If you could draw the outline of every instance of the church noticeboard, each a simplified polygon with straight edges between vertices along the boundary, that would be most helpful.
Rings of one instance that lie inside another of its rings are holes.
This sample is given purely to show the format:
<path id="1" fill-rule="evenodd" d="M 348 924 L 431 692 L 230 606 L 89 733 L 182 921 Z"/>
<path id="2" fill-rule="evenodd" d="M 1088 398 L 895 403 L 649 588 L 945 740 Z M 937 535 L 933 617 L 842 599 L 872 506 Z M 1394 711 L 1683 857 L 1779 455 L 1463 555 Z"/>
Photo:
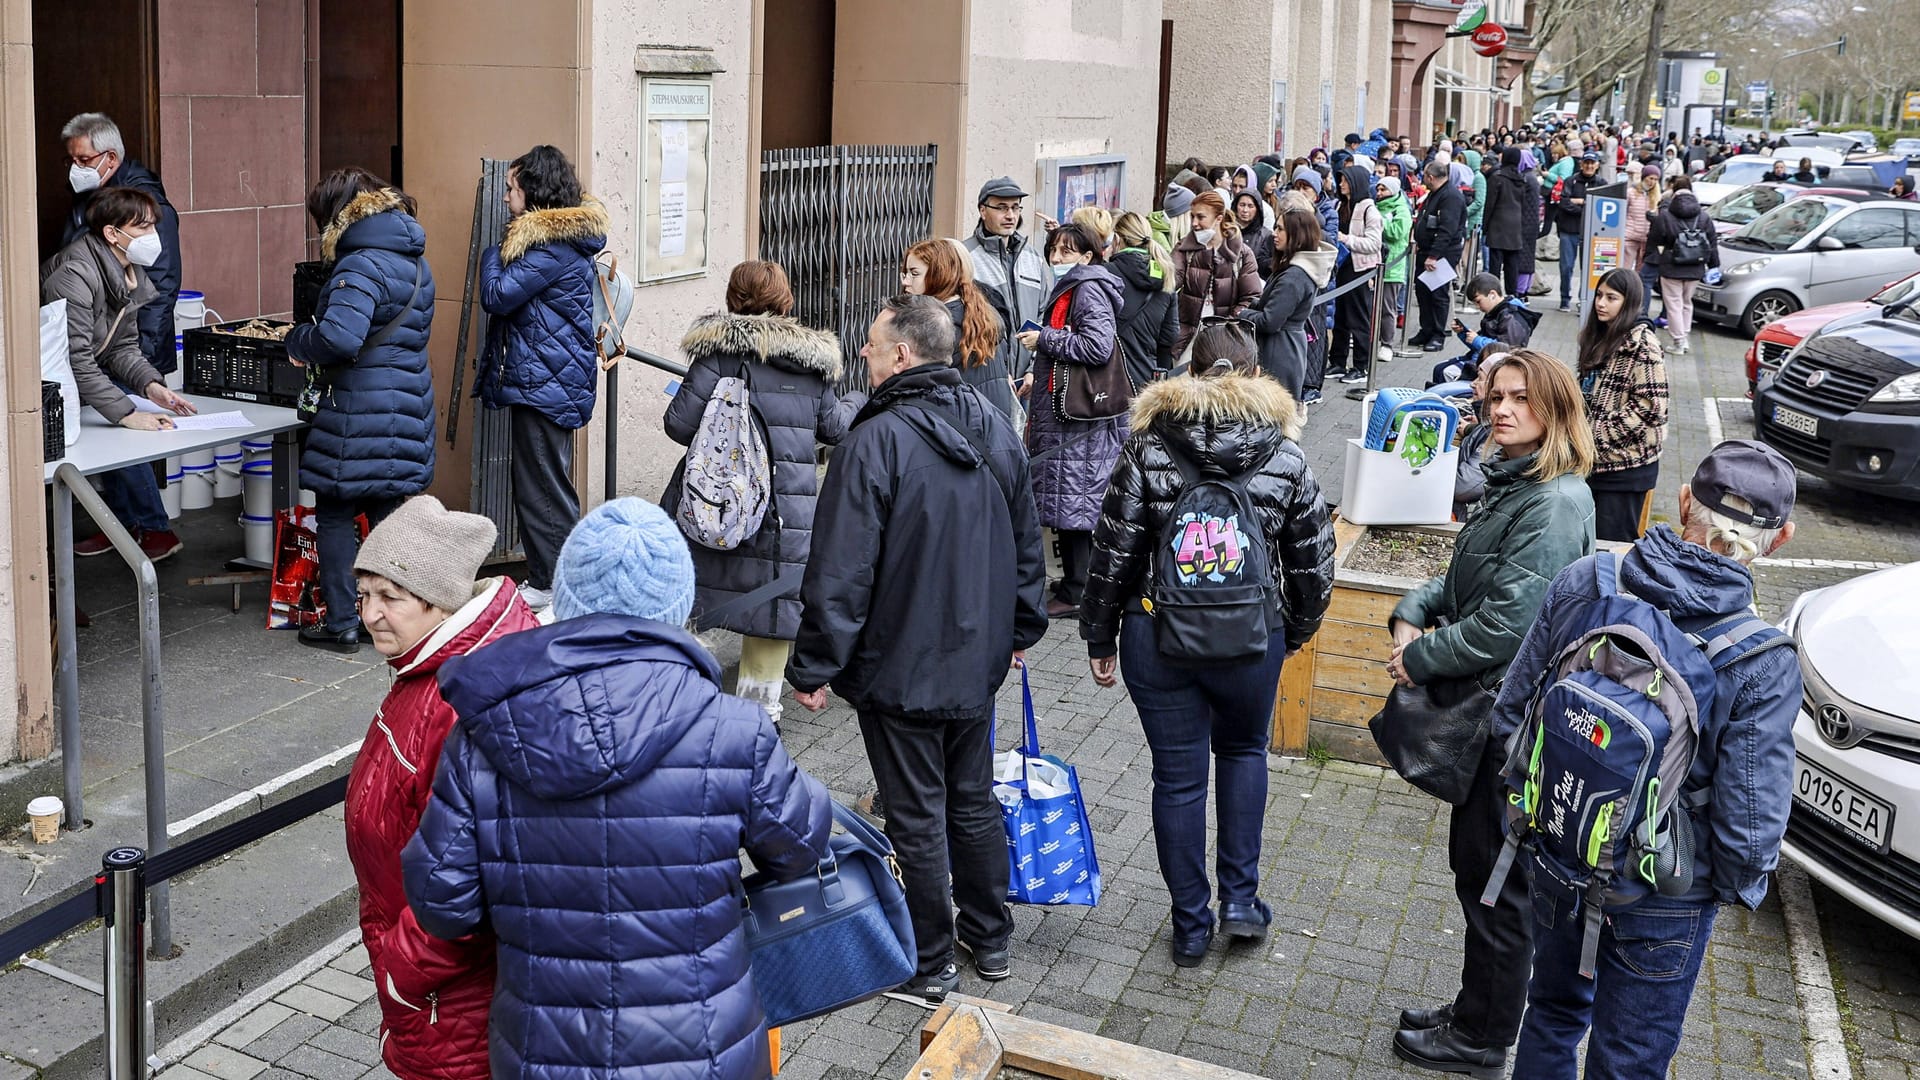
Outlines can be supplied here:
<path id="1" fill-rule="evenodd" d="M 709 171 L 713 88 L 711 80 L 644 78 L 641 99 L 641 128 L 644 140 L 637 202 L 641 226 L 640 281 L 646 282 L 701 275 L 708 265 Z"/>

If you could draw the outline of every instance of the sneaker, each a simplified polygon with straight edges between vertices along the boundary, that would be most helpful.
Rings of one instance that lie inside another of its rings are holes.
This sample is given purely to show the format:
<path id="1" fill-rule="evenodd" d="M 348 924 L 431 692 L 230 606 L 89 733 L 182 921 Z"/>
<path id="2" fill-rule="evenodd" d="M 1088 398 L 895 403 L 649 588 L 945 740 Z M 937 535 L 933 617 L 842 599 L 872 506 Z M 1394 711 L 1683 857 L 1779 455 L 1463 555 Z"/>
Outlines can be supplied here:
<path id="1" fill-rule="evenodd" d="M 1376 355 L 1378 362 L 1383 363 L 1391 362 L 1394 357 L 1394 350 L 1389 346 L 1383 345 L 1378 348 Z"/>
<path id="2" fill-rule="evenodd" d="M 105 554 L 113 549 L 111 540 L 102 532 L 74 543 L 74 555 L 81 557 L 93 557 Z"/>
<path id="3" fill-rule="evenodd" d="M 1349 370 L 1341 375 L 1338 380 L 1342 384 L 1350 385 L 1364 383 L 1368 380 L 1368 376 L 1366 372 L 1358 370 Z"/>
<path id="4" fill-rule="evenodd" d="M 1571 313 L 1572 309 L 1570 304 L 1567 302 L 1563 302 L 1558 306 L 1558 311 L 1562 313 Z"/>
<path id="5" fill-rule="evenodd" d="M 1690 342 L 1686 339 L 1681 339 L 1677 345 L 1677 353 L 1686 354 L 1690 352 Z"/>
<path id="6" fill-rule="evenodd" d="M 1312 405 L 1320 403 L 1323 399 L 1322 392 L 1317 389 L 1307 389 L 1302 392 L 1301 404 L 1306 405 Z"/>
<path id="7" fill-rule="evenodd" d="M 144 531 L 139 534 L 139 543 L 143 553 L 150 562 L 158 563 L 183 549 L 183 542 L 173 530 L 169 530 Z"/>
<path id="8" fill-rule="evenodd" d="M 1663 316 L 1655 318 L 1653 321 L 1656 328 L 1665 328 L 1668 324 L 1668 320 Z"/>
<path id="9" fill-rule="evenodd" d="M 552 603 L 553 593 L 551 589 L 541 589 L 533 587 L 525 583 L 521 583 L 518 588 L 521 597 L 536 615 L 549 609 Z"/>
<path id="10" fill-rule="evenodd" d="M 999 981 L 1010 977 L 1010 962 L 1008 949 L 988 950 L 977 949 L 962 940 L 958 944 L 970 954 L 977 974 L 985 981 Z"/>
<path id="11" fill-rule="evenodd" d="M 950 963 L 934 975 L 917 975 L 886 996 L 930 1008 L 938 1008 L 959 985 L 958 967 Z"/>

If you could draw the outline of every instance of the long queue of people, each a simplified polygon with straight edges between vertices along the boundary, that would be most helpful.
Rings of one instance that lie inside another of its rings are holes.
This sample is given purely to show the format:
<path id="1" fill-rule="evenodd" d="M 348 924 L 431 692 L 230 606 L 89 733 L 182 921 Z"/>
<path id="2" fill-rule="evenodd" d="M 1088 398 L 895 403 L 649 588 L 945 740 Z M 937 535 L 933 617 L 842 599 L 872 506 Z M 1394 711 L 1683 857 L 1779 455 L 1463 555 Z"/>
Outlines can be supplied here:
<path id="1" fill-rule="evenodd" d="M 1299 443 L 1315 364 L 1372 365 L 1376 344 L 1319 297 L 1413 244 L 1416 262 L 1457 258 L 1477 183 L 1438 155 L 1393 166 L 1383 141 L 1376 154 L 1229 170 L 1226 193 L 1175 182 L 1153 212 L 1085 210 L 1027 233 L 1022 187 L 1004 176 L 982 185 L 973 235 L 913 244 L 862 348 L 866 388 L 842 393 L 840 342 L 798 322 L 783 268 L 754 260 L 732 268 L 723 310 L 696 319 L 681 342 L 691 370 L 662 420 L 689 453 L 661 501 L 617 498 L 575 520 L 563 433 L 592 414 L 588 259 L 605 243 L 605 215 L 549 147 L 514 162 L 507 241 L 481 261 L 498 358 L 488 404 L 537 412 L 515 430 L 533 462 L 514 479 L 529 539 L 528 582 L 478 577 L 496 527 L 421 494 L 432 472 L 433 407 L 425 357 L 433 288 L 409 197 L 357 169 L 328 175 L 309 202 L 333 271 L 315 320 L 289 337 L 289 352 L 319 369 L 316 419 L 302 471 L 336 517 L 366 514 L 372 532 L 322 531 L 330 617 L 318 644 L 373 643 L 394 672 L 350 778 L 345 827 L 381 1009 L 383 1060 L 400 1077 L 766 1077 L 772 1064 L 740 913 L 740 851 L 776 876 L 811 872 L 827 849 L 831 800 L 781 744 L 782 695 L 819 712 L 832 692 L 852 706 L 901 871 L 919 954 L 905 993 L 935 1004 L 961 984 L 961 961 L 988 982 L 1012 974 L 1009 871 L 988 735 L 996 692 L 1056 619 L 1076 618 L 1095 682 L 1126 685 L 1153 761 L 1152 819 L 1178 966 L 1266 937 L 1275 916 L 1261 885 L 1267 735 L 1281 665 L 1315 635 L 1333 588 L 1332 517 Z M 1442 1006 L 1408 1005 L 1393 1050 L 1418 1066 L 1473 1075 L 1572 1076 L 1583 1036 L 1591 1073 L 1664 1076 L 1718 903 L 1759 904 L 1783 832 L 1797 672 L 1786 649 L 1740 652 L 1718 669 L 1680 801 L 1693 847 L 1685 885 L 1616 905 L 1589 943 L 1578 895 L 1550 889 L 1535 860 L 1502 877 L 1510 743 L 1536 718 L 1532 692 L 1597 601 L 1623 588 L 1708 640 L 1751 599 L 1749 563 L 1792 537 L 1793 470 L 1756 443 L 1717 446 L 1679 491 L 1680 526 L 1641 533 L 1637 511 L 1655 485 L 1666 416 L 1665 371 L 1631 271 L 1605 277 L 1571 363 L 1521 346 L 1513 329 L 1467 335 L 1481 391 L 1467 511 L 1450 567 L 1394 610 L 1388 675 L 1409 689 L 1466 680 L 1486 696 L 1487 742 L 1466 801 L 1450 810 L 1449 853 L 1467 925 L 1460 994 Z M 688 476 L 757 443 L 766 499 L 737 544 L 688 529 Z M 151 205 L 96 198 L 98 253 L 123 252 L 151 226 Z M 1126 414 L 1080 419 L 1070 387 L 1117 363 L 1133 386 Z M 720 611 L 744 640 L 736 694 L 688 620 Z M 1502 328 L 1518 320 L 1497 276 L 1469 286 Z M 1639 538 L 1617 562 L 1595 559 L 1596 538 Z M 1060 537 L 1063 575 L 1050 586 L 1042 530 Z M 1208 795 L 1217 807 L 1216 857 L 1206 866 Z M 140 261 L 114 259 L 137 300 Z"/>

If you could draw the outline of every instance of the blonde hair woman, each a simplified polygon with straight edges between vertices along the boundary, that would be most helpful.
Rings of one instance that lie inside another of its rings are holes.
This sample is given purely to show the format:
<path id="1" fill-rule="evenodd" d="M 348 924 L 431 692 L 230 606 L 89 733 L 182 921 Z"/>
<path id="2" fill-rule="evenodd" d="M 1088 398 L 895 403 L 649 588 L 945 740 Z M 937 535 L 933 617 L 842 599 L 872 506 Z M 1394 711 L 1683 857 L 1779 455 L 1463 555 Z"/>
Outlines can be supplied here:
<path id="1" fill-rule="evenodd" d="M 1107 266 L 1122 281 L 1122 304 L 1116 331 L 1128 365 L 1129 376 L 1136 389 L 1165 376 L 1173 362 L 1175 343 L 1179 340 L 1180 326 L 1174 293 L 1176 273 L 1170 253 L 1153 239 L 1150 221 L 1138 213 L 1125 212 L 1113 223 L 1114 251 Z"/>

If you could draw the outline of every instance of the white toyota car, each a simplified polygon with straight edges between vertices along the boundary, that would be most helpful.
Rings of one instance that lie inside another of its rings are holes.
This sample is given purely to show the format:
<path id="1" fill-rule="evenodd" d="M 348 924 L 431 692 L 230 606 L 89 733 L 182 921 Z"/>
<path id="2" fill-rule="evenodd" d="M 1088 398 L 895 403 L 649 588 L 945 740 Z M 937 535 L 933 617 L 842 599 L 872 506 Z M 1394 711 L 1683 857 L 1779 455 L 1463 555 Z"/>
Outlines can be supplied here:
<path id="1" fill-rule="evenodd" d="M 1783 852 L 1835 892 L 1907 934 L 1920 939 L 1920 617 L 1920 562 L 1872 573 L 1800 596 L 1782 625 L 1798 642 L 1805 694 L 1794 728 L 1796 751 L 1792 809 Z"/>

